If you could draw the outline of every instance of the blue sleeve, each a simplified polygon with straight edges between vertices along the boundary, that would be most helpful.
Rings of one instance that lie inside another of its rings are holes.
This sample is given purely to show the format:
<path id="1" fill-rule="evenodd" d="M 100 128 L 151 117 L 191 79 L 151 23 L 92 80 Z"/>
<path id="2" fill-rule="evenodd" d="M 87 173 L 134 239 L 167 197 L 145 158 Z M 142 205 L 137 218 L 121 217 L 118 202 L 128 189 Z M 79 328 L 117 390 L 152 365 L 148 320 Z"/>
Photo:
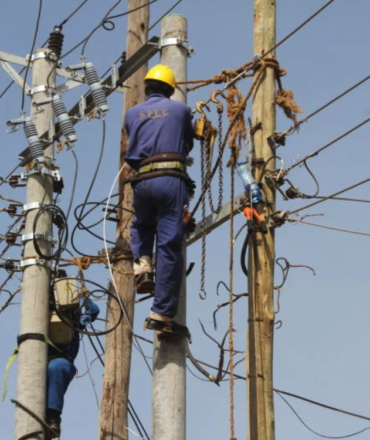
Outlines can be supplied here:
<path id="1" fill-rule="evenodd" d="M 90 301 L 90 302 L 91 318 L 92 322 L 95 321 L 98 316 L 100 312 L 100 309 L 98 305 L 94 302 Z"/>
<path id="2" fill-rule="evenodd" d="M 124 126 L 127 136 L 131 135 L 130 134 L 129 121 L 130 116 L 129 109 L 126 113 L 124 120 Z"/>
<path id="3" fill-rule="evenodd" d="M 192 122 L 192 116 L 190 110 L 188 107 L 185 122 L 185 126 L 184 139 L 186 146 L 187 152 L 191 151 L 194 145 L 194 134 L 195 136 L 194 128 Z"/>

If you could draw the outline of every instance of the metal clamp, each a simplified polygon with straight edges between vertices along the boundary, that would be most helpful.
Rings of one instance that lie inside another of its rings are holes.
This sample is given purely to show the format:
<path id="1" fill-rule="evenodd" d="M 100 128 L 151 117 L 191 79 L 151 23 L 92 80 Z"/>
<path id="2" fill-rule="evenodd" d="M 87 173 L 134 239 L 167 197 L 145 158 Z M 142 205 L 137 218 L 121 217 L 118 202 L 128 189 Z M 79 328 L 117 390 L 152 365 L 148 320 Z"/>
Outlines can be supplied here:
<path id="1" fill-rule="evenodd" d="M 23 213 L 27 213 L 29 211 L 36 209 L 40 209 L 43 205 L 39 202 L 34 202 L 27 204 L 23 205 Z"/>
<path id="2" fill-rule="evenodd" d="M 31 96 L 32 96 L 38 93 L 42 92 L 46 92 L 48 89 L 49 88 L 45 85 L 39 85 L 41 86 L 34 87 L 28 90 L 27 94 Z"/>
<path id="3" fill-rule="evenodd" d="M 175 37 L 173 38 L 163 39 L 161 40 L 159 45 L 161 49 L 168 46 L 178 46 L 182 47 L 187 50 L 187 54 L 189 58 L 194 52 L 195 54 L 195 49 L 196 48 L 187 46 L 185 43 L 188 43 L 188 40 L 184 40 L 184 39 L 179 37 Z"/>
<path id="4" fill-rule="evenodd" d="M 39 239 L 41 239 L 48 242 L 53 246 L 57 245 L 59 242 L 59 240 L 58 239 L 54 239 L 51 235 L 47 234 L 42 234 L 38 233 L 34 234 L 33 233 L 29 233 L 27 234 L 23 234 L 21 238 L 21 241 L 24 242 L 33 240 L 34 238 Z"/>
<path id="5" fill-rule="evenodd" d="M 35 258 L 31 258 L 26 260 L 21 260 L 19 265 L 17 267 L 18 270 L 21 270 L 29 266 L 34 265 L 39 265 L 44 266 L 50 269 L 51 271 L 53 268 L 53 266 L 51 262 L 43 259 Z"/>
<path id="6" fill-rule="evenodd" d="M 58 170 L 51 170 L 45 167 L 44 167 L 37 169 L 33 169 L 29 171 L 26 173 L 21 173 L 21 180 L 25 180 L 32 175 L 36 174 L 40 174 L 43 176 L 47 175 L 48 176 L 53 178 L 54 180 L 58 181 L 62 180 Z"/>
<path id="7" fill-rule="evenodd" d="M 27 60 L 31 60 L 31 62 L 32 62 L 39 59 L 43 59 L 47 58 L 47 53 L 45 52 L 38 52 L 32 55 L 28 54 L 27 53 L 26 58 Z"/>

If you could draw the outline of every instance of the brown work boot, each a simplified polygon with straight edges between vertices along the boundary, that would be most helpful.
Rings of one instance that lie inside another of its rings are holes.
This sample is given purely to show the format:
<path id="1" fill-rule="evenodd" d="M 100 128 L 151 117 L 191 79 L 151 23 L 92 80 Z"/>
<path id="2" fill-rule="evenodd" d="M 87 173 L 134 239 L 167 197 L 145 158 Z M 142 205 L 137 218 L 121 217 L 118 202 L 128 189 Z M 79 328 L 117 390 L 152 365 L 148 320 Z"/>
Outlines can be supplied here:
<path id="1" fill-rule="evenodd" d="M 183 325 L 179 324 L 172 320 L 173 321 L 166 321 L 168 322 L 157 320 L 149 317 L 145 319 L 144 325 L 144 329 L 153 330 L 170 334 L 181 336 L 185 336 L 190 338 L 190 333 L 187 327 Z"/>
<path id="2" fill-rule="evenodd" d="M 46 440 L 57 438 L 59 438 L 61 434 L 61 412 L 50 408 L 47 408 L 46 413 L 46 422 L 49 427 L 48 433 L 47 431 L 46 434 Z"/>
<path id="3" fill-rule="evenodd" d="M 46 438 L 50 439 L 59 438 L 61 435 L 61 428 L 59 423 L 54 423 L 56 422 L 49 424 L 49 432 L 47 433 L 48 437 Z"/>

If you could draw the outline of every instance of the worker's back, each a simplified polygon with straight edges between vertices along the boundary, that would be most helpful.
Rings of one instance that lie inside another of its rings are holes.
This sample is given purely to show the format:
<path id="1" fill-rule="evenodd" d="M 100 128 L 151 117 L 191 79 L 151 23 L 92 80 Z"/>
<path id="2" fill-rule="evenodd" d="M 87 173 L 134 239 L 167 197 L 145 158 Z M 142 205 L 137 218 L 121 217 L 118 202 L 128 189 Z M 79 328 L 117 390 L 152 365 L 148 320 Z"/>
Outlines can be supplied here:
<path id="1" fill-rule="evenodd" d="M 193 130 L 191 122 L 190 108 L 185 104 L 177 101 L 173 101 L 160 94 L 152 94 L 142 103 L 128 110 L 125 119 L 125 128 L 129 138 L 129 142 L 128 151 L 126 155 L 126 160 L 130 166 L 137 169 L 139 164 L 143 159 L 162 153 L 177 153 L 186 156 L 186 144 L 191 148 L 193 140 Z"/>

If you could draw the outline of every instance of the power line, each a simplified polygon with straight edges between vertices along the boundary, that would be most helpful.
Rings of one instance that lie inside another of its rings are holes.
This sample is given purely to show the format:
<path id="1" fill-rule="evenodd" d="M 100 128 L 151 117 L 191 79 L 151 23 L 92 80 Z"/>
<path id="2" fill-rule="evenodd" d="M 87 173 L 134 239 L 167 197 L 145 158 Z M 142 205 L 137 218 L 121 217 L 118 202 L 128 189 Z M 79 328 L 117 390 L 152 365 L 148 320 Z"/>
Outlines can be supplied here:
<path id="1" fill-rule="evenodd" d="M 314 157 L 321 153 L 324 150 L 335 144 L 339 141 L 346 137 L 360 128 L 370 122 L 370 118 L 367 118 L 367 119 L 363 121 L 343 134 L 333 140 L 317 150 L 309 154 L 304 158 L 298 161 L 289 167 L 285 170 L 285 174 L 286 174 L 293 169 L 305 162 L 305 161 Z"/>
<path id="2" fill-rule="evenodd" d="M 32 60 L 32 56 L 35 46 L 38 33 L 41 15 L 42 12 L 43 0 L 39 0 L 38 16 L 37 17 L 33 40 L 30 53 L 30 57 L 27 64 L 22 91 L 21 110 L 22 114 L 24 112 L 25 98 L 25 89 L 29 68 Z"/>
<path id="3" fill-rule="evenodd" d="M 291 219 L 287 219 L 289 222 L 294 223 L 300 223 L 304 224 L 318 227 L 331 230 L 348 233 L 365 236 L 370 236 L 370 233 L 366 233 L 350 230 L 322 225 L 314 223 L 304 221 L 297 219 L 298 220 Z"/>
<path id="4" fill-rule="evenodd" d="M 299 420 L 308 430 L 314 434 L 319 436 L 320 437 L 330 439 L 344 439 L 352 437 L 360 434 L 370 429 L 370 427 L 365 428 L 357 432 L 342 436 L 329 436 L 321 434 L 308 426 L 298 413 L 288 401 L 288 400 L 283 397 L 280 393 L 280 392 L 276 391 L 276 392 L 281 399 L 286 403 L 296 416 Z"/>
<path id="5" fill-rule="evenodd" d="M 89 0 L 83 0 L 83 2 L 73 11 L 72 12 L 68 17 L 61 22 L 59 26 L 62 27 L 80 10 Z"/>
<path id="6" fill-rule="evenodd" d="M 163 18 L 173 10 L 176 6 L 182 2 L 182 0 L 178 0 L 170 9 L 165 12 L 154 24 L 149 27 L 148 31 L 152 30 Z"/>
<path id="7" fill-rule="evenodd" d="M 322 111 L 351 92 L 370 79 L 370 75 L 369 75 L 364 78 L 331 100 L 310 114 L 305 118 L 301 120 L 300 120 L 293 126 L 296 130 L 300 125 L 306 122 L 310 119 L 315 116 Z"/>
<path id="8" fill-rule="evenodd" d="M 70 15 L 59 24 L 59 28 L 60 26 L 61 28 L 90 0 L 84 0 Z M 14 81 L 11 81 L 8 85 L 3 91 L 0 95 L 0 99 L 4 96 L 14 83 Z M 41 46 L 42 47 L 43 47 L 48 43 L 49 39 L 49 36 Z M 19 74 L 22 74 L 26 68 L 27 67 L 23 67 L 19 72 Z"/>
<path id="9" fill-rule="evenodd" d="M 264 57 L 271 53 L 294 35 L 301 29 L 317 16 L 335 1 L 336 0 L 330 0 L 323 6 L 313 14 L 300 25 L 285 37 L 278 43 L 266 53 L 264 53 L 262 57 Z"/>
<path id="10" fill-rule="evenodd" d="M 370 177 L 366 179 L 361 181 L 351 186 L 337 192 L 329 196 L 325 197 L 322 199 L 305 206 L 297 209 L 293 211 L 289 211 L 285 214 L 290 215 L 291 215 L 321 203 L 347 191 L 348 191 L 364 184 L 370 181 Z"/>

